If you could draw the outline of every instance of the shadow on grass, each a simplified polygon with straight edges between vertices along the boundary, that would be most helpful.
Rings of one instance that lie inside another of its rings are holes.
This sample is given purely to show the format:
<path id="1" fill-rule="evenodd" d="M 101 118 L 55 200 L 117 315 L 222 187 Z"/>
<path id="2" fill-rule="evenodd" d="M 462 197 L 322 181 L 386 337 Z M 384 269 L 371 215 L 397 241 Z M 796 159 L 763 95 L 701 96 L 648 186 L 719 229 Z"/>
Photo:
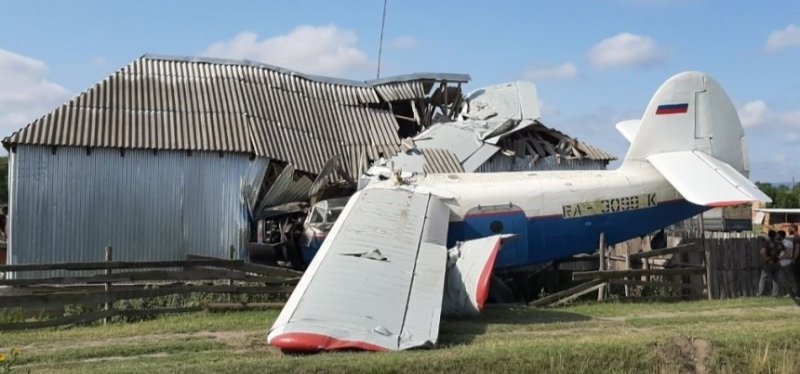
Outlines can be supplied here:
<path id="1" fill-rule="evenodd" d="M 468 318 L 450 318 L 444 317 L 440 326 L 440 346 L 450 346 L 471 343 L 477 337 L 486 333 L 489 325 L 531 325 L 557 323 L 589 321 L 592 317 L 576 313 L 554 310 L 532 308 L 520 305 L 522 306 L 498 306 L 490 307 L 483 311 L 480 316 Z"/>

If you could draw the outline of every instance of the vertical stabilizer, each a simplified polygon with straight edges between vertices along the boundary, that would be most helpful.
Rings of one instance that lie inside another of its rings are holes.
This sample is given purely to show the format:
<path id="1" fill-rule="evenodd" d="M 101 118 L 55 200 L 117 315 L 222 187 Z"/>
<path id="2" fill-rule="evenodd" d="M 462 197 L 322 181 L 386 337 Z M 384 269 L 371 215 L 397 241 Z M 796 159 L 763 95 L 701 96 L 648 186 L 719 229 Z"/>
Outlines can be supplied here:
<path id="1" fill-rule="evenodd" d="M 657 91 L 650 102 L 636 131 L 634 122 L 617 127 L 625 134 L 634 138 L 625 160 L 645 160 L 654 166 L 685 199 L 697 205 L 712 206 L 726 206 L 758 201 L 770 202 L 769 198 L 747 179 L 749 172 L 749 163 L 744 132 L 734 105 L 720 86 L 708 76 L 699 72 L 684 72 L 669 78 Z"/>
<path id="2" fill-rule="evenodd" d="M 641 124 L 625 159 L 645 159 L 651 155 L 670 152 L 689 151 L 701 151 L 729 165 L 745 176 L 749 176 L 749 161 L 745 146 L 744 132 L 734 105 L 719 84 L 707 75 L 699 72 L 685 72 L 676 75 L 666 81 L 656 92 L 642 117 Z"/>

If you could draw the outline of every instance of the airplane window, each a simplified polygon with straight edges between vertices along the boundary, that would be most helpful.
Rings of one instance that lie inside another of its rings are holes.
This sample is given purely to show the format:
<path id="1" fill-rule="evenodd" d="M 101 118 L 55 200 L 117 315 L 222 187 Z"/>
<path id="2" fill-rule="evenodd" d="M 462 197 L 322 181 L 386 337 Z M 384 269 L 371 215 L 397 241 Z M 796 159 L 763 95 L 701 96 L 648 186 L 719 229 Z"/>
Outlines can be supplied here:
<path id="1" fill-rule="evenodd" d="M 494 221 L 490 223 L 490 230 L 494 233 L 501 233 L 503 229 L 503 225 L 502 222 L 498 221 Z"/>

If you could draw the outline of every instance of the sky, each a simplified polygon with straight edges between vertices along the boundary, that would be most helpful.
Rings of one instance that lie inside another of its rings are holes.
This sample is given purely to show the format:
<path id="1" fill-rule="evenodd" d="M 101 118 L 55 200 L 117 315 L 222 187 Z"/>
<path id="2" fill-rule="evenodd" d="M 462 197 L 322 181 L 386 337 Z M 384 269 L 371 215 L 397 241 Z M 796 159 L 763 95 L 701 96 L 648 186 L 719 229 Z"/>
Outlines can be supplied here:
<path id="1" fill-rule="evenodd" d="M 545 124 L 623 158 L 629 144 L 613 127 L 618 121 L 640 117 L 655 90 L 670 76 L 690 69 L 708 73 L 721 84 L 735 103 L 748 138 L 751 163 L 751 179 L 764 182 L 788 182 L 800 178 L 800 2 L 788 0 L 743 1 L 689 0 L 481 1 L 443 1 L 387 0 L 380 76 L 420 72 L 468 73 L 473 77 L 466 90 L 517 80 L 529 80 L 536 83 Z M 0 137 L 4 137 L 73 97 L 146 53 L 250 59 L 314 74 L 362 80 L 376 78 L 383 0 L 295 1 L 78 1 L 0 0 Z"/>

